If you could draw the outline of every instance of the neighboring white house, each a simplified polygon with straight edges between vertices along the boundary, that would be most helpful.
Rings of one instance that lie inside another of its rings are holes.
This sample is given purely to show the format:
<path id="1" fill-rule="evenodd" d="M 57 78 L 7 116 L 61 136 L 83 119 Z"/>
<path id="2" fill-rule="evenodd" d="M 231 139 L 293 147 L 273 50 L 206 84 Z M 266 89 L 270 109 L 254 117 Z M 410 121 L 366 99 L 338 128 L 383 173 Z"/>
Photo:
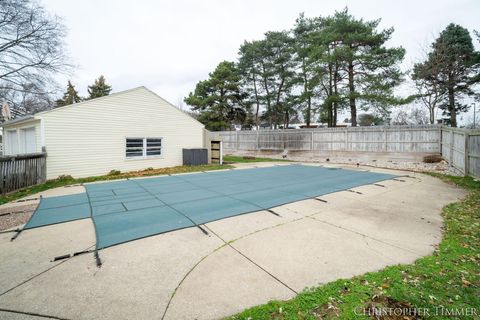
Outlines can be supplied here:
<path id="1" fill-rule="evenodd" d="M 182 165 L 182 148 L 204 148 L 205 129 L 202 124 L 166 101 L 145 87 L 139 87 L 103 97 L 42 112 L 4 123 L 3 128 L 4 154 L 9 155 L 42 152 L 47 152 L 47 179 L 55 178 L 61 175 L 71 175 L 75 177 L 82 177 L 106 174 L 112 170 L 128 171 Z"/>

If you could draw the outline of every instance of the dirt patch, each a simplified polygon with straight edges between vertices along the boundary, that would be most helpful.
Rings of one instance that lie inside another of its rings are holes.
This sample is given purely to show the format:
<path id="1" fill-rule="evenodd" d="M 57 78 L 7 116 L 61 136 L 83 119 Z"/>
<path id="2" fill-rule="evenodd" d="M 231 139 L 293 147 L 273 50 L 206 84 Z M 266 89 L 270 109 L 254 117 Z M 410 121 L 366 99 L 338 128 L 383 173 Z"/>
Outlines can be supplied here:
<path id="1" fill-rule="evenodd" d="M 421 315 L 421 311 L 413 306 L 409 303 L 396 300 L 390 297 L 382 296 L 375 296 L 371 301 L 367 303 L 365 310 L 366 315 L 370 316 L 371 319 L 380 320 L 407 320 L 424 319 Z"/>
<path id="2" fill-rule="evenodd" d="M 434 155 L 430 155 L 424 156 L 423 161 L 425 163 L 439 163 L 443 160 L 442 159 L 441 155 L 440 155 L 432 154 Z"/>
<path id="3" fill-rule="evenodd" d="M 338 319 L 340 316 L 340 311 L 336 303 L 334 302 L 330 302 L 325 304 L 324 304 L 312 310 L 312 313 L 316 320 L 317 319 Z"/>

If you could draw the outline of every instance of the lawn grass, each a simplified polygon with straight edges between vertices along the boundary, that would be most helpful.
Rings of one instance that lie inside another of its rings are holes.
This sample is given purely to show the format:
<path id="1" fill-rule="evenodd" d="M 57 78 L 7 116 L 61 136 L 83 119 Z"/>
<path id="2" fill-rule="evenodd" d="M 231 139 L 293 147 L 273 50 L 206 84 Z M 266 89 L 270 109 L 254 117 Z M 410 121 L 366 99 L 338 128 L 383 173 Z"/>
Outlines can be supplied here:
<path id="1" fill-rule="evenodd" d="M 223 157 L 224 162 L 229 163 L 244 163 L 265 162 L 270 162 L 274 161 L 275 162 L 293 162 L 290 160 L 284 159 L 264 158 L 259 158 L 255 157 L 254 159 L 244 159 L 243 156 L 242 156 L 227 155 Z"/>
<path id="2" fill-rule="evenodd" d="M 291 300 L 285 301 L 273 301 L 267 304 L 251 308 L 229 318 L 232 319 L 392 319 L 416 319 L 420 318 L 441 319 L 480 319 L 480 182 L 468 177 L 460 177 L 444 176 L 432 174 L 450 183 L 455 183 L 469 191 L 469 196 L 461 202 L 448 205 L 443 209 L 444 227 L 444 236 L 441 243 L 432 255 L 417 260 L 414 264 L 393 266 L 347 280 L 339 280 L 304 291 Z M 424 313 L 422 317 L 394 317 L 368 317 L 361 314 L 364 308 L 372 311 L 372 307 L 401 308 L 423 308 L 416 311 Z M 451 316 L 441 312 L 442 307 L 451 310 L 456 308 L 468 312 L 476 312 L 478 316 Z"/>
<path id="3" fill-rule="evenodd" d="M 42 184 L 34 186 L 15 192 L 0 197 L 0 204 L 2 204 L 22 198 L 26 196 L 50 189 L 63 186 L 84 183 L 107 180 L 111 180 L 129 178 L 171 174 L 191 172 L 205 171 L 225 169 L 233 168 L 233 166 L 227 165 L 222 165 L 208 164 L 210 165 L 186 166 L 180 166 L 155 169 L 152 168 L 139 171 L 134 171 L 122 173 L 118 171 L 112 171 L 110 174 L 102 176 L 95 176 L 83 178 L 78 178 L 76 179 L 70 176 L 62 176 L 56 179 L 50 180 Z"/>

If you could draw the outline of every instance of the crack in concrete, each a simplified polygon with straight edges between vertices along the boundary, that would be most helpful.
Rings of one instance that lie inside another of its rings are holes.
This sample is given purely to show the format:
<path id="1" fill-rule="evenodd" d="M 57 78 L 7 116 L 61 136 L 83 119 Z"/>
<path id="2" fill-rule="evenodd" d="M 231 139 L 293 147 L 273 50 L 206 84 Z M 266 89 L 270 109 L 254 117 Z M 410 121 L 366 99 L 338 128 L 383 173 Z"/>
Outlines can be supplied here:
<path id="1" fill-rule="evenodd" d="M 19 314 L 32 316 L 50 319 L 65 320 L 71 320 L 68 318 L 62 318 L 54 316 L 41 314 L 37 313 L 29 312 L 18 311 L 9 309 L 0 308 L 1 313 L 2 312 L 5 312 Z"/>

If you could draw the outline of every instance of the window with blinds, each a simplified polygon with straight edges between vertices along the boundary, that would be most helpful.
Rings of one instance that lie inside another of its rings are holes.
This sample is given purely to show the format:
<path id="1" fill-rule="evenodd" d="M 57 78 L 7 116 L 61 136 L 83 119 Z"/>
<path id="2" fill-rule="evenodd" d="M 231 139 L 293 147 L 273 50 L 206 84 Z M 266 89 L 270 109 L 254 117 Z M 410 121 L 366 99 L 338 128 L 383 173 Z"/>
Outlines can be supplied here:
<path id="1" fill-rule="evenodd" d="M 153 138 L 146 137 L 142 138 L 126 138 L 126 158 L 141 158 L 161 156 L 162 154 L 162 138 Z"/>

